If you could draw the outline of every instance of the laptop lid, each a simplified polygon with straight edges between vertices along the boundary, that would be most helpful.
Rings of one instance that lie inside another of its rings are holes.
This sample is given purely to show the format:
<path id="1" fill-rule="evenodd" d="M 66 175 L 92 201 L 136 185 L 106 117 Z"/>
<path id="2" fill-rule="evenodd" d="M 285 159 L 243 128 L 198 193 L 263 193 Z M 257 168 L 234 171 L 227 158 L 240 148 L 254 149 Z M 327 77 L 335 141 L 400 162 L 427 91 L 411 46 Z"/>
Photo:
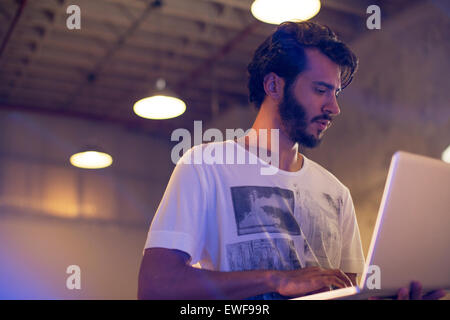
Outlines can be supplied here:
<path id="1" fill-rule="evenodd" d="M 364 271 L 361 278 L 359 287 L 340 289 L 329 292 L 297 298 L 295 299 L 334 299 L 346 297 L 356 299 L 366 298 L 370 296 L 395 296 L 399 288 L 409 287 L 411 281 L 416 280 L 422 283 L 424 292 L 442 288 L 450 288 L 450 165 L 439 160 L 401 151 L 393 155 L 371 242 L 368 253 Z"/>
<path id="2" fill-rule="evenodd" d="M 375 295 L 395 295 L 399 288 L 408 287 L 411 281 L 416 280 L 422 283 L 424 292 L 442 288 L 450 288 L 450 165 L 440 160 L 401 151 L 393 155 L 386 184 L 371 242 L 366 263 L 366 269 L 361 279 L 360 286 L 362 292 L 369 291 Z M 377 280 L 376 272 L 379 273 L 378 289 L 374 287 Z"/>

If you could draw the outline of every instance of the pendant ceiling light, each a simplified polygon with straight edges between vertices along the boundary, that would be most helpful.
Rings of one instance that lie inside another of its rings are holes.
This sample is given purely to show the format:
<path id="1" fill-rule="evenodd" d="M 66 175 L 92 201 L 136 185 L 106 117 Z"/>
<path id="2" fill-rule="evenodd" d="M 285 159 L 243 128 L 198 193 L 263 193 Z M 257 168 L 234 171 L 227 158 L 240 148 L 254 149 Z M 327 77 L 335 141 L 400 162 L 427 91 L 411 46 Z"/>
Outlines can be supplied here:
<path id="1" fill-rule="evenodd" d="M 153 95 L 142 99 L 136 102 L 133 107 L 134 112 L 139 116 L 144 118 L 151 119 L 168 119 L 176 117 L 184 113 L 186 109 L 186 104 L 180 99 L 176 97 L 174 93 L 167 89 L 166 88 L 166 83 L 164 79 L 158 79 L 156 83 L 156 90 Z"/>
<path id="2" fill-rule="evenodd" d="M 97 147 L 92 146 L 88 146 L 81 151 L 75 154 L 70 157 L 70 163 L 74 166 L 79 168 L 88 169 L 99 169 L 109 167 L 113 161 L 112 157 L 108 154 L 102 151 Z"/>
<path id="3" fill-rule="evenodd" d="M 266 23 L 273 24 L 279 24 L 286 21 L 305 21 L 315 16 L 319 12 L 321 5 L 320 0 L 255 0 L 251 7 L 251 12 L 255 18 Z"/>

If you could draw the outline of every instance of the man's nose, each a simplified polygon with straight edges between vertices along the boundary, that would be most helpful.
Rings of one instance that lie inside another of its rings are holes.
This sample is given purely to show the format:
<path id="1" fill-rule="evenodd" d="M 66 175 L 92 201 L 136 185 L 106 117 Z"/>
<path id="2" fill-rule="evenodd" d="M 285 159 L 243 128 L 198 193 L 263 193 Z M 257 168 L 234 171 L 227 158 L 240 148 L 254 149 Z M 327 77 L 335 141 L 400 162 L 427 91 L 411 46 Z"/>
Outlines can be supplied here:
<path id="1" fill-rule="evenodd" d="M 337 101 L 337 99 L 335 96 L 331 98 L 325 106 L 324 105 L 323 111 L 334 116 L 336 116 L 340 114 L 340 108 Z"/>

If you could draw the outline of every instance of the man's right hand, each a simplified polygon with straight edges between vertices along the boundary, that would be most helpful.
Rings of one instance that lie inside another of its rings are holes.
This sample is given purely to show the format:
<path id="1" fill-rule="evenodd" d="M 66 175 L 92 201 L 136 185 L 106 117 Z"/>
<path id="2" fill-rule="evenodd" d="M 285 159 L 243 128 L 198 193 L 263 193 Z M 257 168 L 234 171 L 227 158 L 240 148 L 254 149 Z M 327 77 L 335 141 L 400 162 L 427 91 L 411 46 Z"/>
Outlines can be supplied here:
<path id="1" fill-rule="evenodd" d="M 278 293 L 284 296 L 297 297 L 323 291 L 329 291 L 331 287 L 341 288 L 350 287 L 353 285 L 349 277 L 345 273 L 338 269 L 325 269 L 317 267 L 310 267 L 301 269 L 289 271 L 282 271 L 276 272 L 274 276 L 275 286 Z"/>
<path id="2" fill-rule="evenodd" d="M 284 296 L 296 297 L 317 292 L 321 290 L 328 290 L 332 287 L 342 288 L 353 285 L 350 280 L 341 270 L 328 270 L 316 267 L 311 267 L 289 271 L 264 270 L 221 272 L 194 268 L 190 266 L 190 256 L 183 251 L 161 248 L 146 248 L 142 262 L 139 275 L 138 298 L 143 299 L 242 299 L 270 292 L 277 292 Z"/>

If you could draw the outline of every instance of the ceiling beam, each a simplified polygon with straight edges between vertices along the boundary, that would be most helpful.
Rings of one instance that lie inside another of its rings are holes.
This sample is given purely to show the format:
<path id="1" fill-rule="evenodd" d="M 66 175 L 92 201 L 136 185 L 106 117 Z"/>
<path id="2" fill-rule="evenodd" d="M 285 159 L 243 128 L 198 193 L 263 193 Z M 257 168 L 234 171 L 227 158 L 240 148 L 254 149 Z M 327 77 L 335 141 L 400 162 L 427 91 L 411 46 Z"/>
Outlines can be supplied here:
<path id="1" fill-rule="evenodd" d="M 47 23 L 44 28 L 41 36 L 38 42 L 37 42 L 28 59 L 28 65 L 33 62 L 33 61 L 39 54 L 41 48 L 47 38 L 49 33 L 47 29 L 50 29 L 57 19 L 58 14 L 49 15 L 47 17 Z M 26 68 L 24 67 L 20 73 L 20 77 L 19 82 L 26 77 Z M 29 11 L 25 13 L 26 19 L 24 19 L 27 23 L 30 19 L 30 15 L 33 15 L 34 11 Z M 60 9 L 64 7 L 65 0 L 61 0 L 58 5 Z M 33 4 L 28 7 L 29 10 L 34 8 L 37 2 L 30 2 Z M 14 89 L 8 94 L 14 94 Z M 64 12 L 65 14 L 65 9 Z"/>
<path id="2" fill-rule="evenodd" d="M 9 27 L 3 40 L 0 45 L 0 58 L 1 58 L 9 41 L 12 34 L 15 29 L 20 18 L 27 3 L 27 0 L 21 0 L 13 19 Z"/>

